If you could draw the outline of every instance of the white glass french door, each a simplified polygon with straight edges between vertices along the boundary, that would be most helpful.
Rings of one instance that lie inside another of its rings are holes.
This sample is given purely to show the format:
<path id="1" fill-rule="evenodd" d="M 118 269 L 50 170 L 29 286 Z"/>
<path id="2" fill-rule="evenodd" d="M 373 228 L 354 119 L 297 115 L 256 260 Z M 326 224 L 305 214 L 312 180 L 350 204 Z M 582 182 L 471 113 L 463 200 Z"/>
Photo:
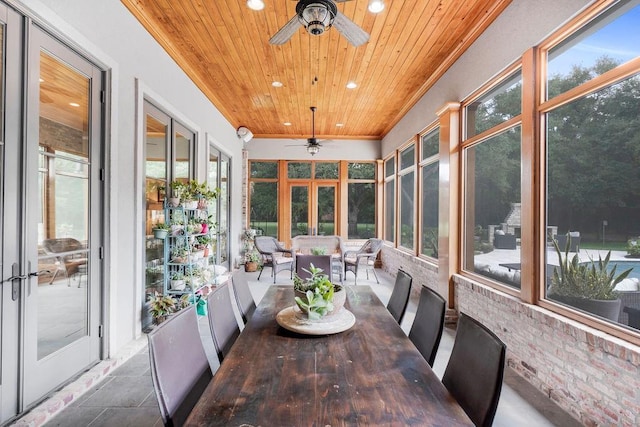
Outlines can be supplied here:
<path id="1" fill-rule="evenodd" d="M 290 224 L 288 237 L 292 238 L 298 235 L 332 235 L 337 234 L 337 183 L 331 183 L 309 182 L 307 183 L 290 183 L 288 201 Z"/>
<path id="2" fill-rule="evenodd" d="M 0 3 L 0 20 L 5 51 L 2 75 L 7 92 L 1 94 L 5 112 L 2 121 L 4 139 L 0 145 L 2 191 L 0 200 L 2 239 L 2 290 L 0 330 L 2 341 L 0 349 L 2 372 L 0 387 L 1 412 L 0 424 L 27 410 L 53 391 L 98 361 L 100 357 L 101 339 L 103 185 L 102 151 L 103 103 L 103 72 L 71 49 Z M 22 56 L 28 58 L 24 69 Z"/>

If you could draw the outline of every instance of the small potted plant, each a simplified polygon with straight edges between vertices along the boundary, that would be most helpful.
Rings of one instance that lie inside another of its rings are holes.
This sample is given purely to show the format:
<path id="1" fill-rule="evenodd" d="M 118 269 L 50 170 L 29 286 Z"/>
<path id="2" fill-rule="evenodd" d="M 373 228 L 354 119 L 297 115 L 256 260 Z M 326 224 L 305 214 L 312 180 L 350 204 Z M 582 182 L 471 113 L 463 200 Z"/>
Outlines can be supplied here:
<path id="1" fill-rule="evenodd" d="M 149 311 L 155 323 L 158 324 L 162 323 L 168 316 L 176 311 L 176 307 L 175 300 L 170 296 L 161 294 L 157 292 L 154 292 L 154 295 L 150 297 L 149 302 Z"/>
<path id="2" fill-rule="evenodd" d="M 557 239 L 552 241 L 557 253 L 560 265 L 554 269 L 550 286 L 548 292 L 548 298 L 591 313 L 613 321 L 617 322 L 620 310 L 621 301 L 615 289 L 617 284 L 626 278 L 633 269 L 628 269 L 616 276 L 616 265 L 611 269 L 607 269 L 611 254 L 609 250 L 604 260 L 599 256 L 597 263 L 592 258 L 587 262 L 580 262 L 577 253 L 570 261 L 568 255 L 571 242 L 569 237 L 565 248 L 564 257 L 559 247 Z"/>
<path id="3" fill-rule="evenodd" d="M 248 272 L 253 272 L 257 271 L 260 260 L 260 256 L 258 252 L 254 250 L 246 253 L 245 258 L 245 271 Z"/>
<path id="4" fill-rule="evenodd" d="M 170 288 L 173 290 L 179 291 L 183 291 L 185 289 L 186 285 L 185 280 L 184 273 L 178 270 L 177 271 L 173 271 L 170 275 Z"/>
<path id="5" fill-rule="evenodd" d="M 152 229 L 154 237 L 154 238 L 159 239 L 165 239 L 167 236 L 170 229 L 169 225 L 163 222 L 162 223 L 158 223 L 154 225 Z"/>
<path id="6" fill-rule="evenodd" d="M 184 264 L 188 262 L 188 252 L 186 248 L 181 247 L 177 247 L 173 249 L 172 249 L 171 253 L 172 259 L 171 257 L 171 262 L 180 264 Z"/>
<path id="7" fill-rule="evenodd" d="M 302 313 L 306 315 L 309 320 L 319 320 L 324 317 L 332 316 L 339 312 L 342 308 L 346 299 L 346 291 L 339 285 L 332 283 L 322 269 L 314 267 L 311 263 L 310 269 L 306 271 L 312 275 L 306 279 L 301 279 L 296 273 L 294 276 L 294 283 L 295 301 Z"/>
<path id="8" fill-rule="evenodd" d="M 178 207 L 185 191 L 186 191 L 185 183 L 181 181 L 176 180 L 171 182 L 170 186 L 172 190 L 172 197 L 168 198 L 168 204 L 172 207 Z"/>

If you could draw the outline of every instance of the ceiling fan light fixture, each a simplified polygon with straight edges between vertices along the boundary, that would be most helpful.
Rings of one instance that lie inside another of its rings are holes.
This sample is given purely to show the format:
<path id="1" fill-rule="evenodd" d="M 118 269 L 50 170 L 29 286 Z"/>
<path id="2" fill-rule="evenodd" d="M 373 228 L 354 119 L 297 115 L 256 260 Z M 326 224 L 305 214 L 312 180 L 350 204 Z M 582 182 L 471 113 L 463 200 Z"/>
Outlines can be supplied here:
<path id="1" fill-rule="evenodd" d="M 315 1 L 298 3 L 303 6 L 302 7 L 298 14 L 300 22 L 305 28 L 310 35 L 321 35 L 326 29 L 330 28 L 336 15 L 337 11 L 335 4 L 326 0 L 317 0 Z"/>
<path id="2" fill-rule="evenodd" d="M 311 144 L 307 146 L 307 152 L 313 156 L 314 155 L 319 152 L 319 146 L 317 145 L 311 145 Z"/>
<path id="3" fill-rule="evenodd" d="M 372 13 L 379 13 L 383 11 L 385 7 L 384 1 L 382 0 L 370 0 L 368 7 L 368 10 Z"/>
<path id="4" fill-rule="evenodd" d="M 263 0 L 247 0 L 246 4 L 250 9 L 258 11 L 264 9 L 265 5 Z"/>

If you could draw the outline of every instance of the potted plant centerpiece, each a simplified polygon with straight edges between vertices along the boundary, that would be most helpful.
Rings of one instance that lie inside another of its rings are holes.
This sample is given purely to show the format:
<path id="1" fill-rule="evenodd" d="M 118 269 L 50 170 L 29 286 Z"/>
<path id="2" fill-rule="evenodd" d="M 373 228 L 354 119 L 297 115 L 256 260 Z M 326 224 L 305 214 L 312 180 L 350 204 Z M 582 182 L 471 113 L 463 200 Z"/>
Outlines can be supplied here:
<path id="1" fill-rule="evenodd" d="M 600 256 L 597 262 L 590 257 L 590 262 L 580 262 L 577 253 L 570 261 L 568 255 L 570 244 L 570 238 L 565 247 L 564 258 L 556 240 L 552 241 L 559 258 L 559 267 L 555 268 L 552 276 L 551 285 L 548 291 L 549 298 L 613 321 L 618 322 L 621 302 L 615 289 L 617 285 L 628 276 L 632 269 L 626 270 L 616 276 L 616 266 L 609 270 L 608 265 L 610 259 L 611 251 L 608 252 L 604 260 Z"/>
<path id="2" fill-rule="evenodd" d="M 304 279 L 300 278 L 296 273 L 294 276 L 294 284 L 295 300 L 302 313 L 307 316 L 309 320 L 320 320 L 323 318 L 330 318 L 340 312 L 344 305 L 346 298 L 346 293 L 342 286 L 332 283 L 329 279 L 328 275 L 324 274 L 322 269 L 316 268 L 312 263 L 309 270 L 304 270 L 311 274 L 310 278 Z"/>

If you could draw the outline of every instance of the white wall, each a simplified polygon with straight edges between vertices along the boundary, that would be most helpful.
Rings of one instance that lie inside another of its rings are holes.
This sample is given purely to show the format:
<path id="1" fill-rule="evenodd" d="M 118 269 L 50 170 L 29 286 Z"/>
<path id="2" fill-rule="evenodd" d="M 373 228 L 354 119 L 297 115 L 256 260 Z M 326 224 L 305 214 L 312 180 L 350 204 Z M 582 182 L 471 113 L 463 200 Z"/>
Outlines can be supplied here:
<path id="1" fill-rule="evenodd" d="M 461 101 L 501 71 L 521 57 L 526 50 L 536 45 L 592 1 L 588 0 L 514 0 L 509 6 L 444 75 L 417 103 L 383 139 L 381 151 L 384 157 L 400 145 L 419 132 L 437 119 L 436 112 L 448 102 L 457 102 Z"/>
<path id="2" fill-rule="evenodd" d="M 380 140 L 330 140 L 324 141 L 320 140 L 321 147 L 319 152 L 312 157 L 306 150 L 306 139 L 260 139 L 256 138 L 245 144 L 250 159 L 272 160 L 277 159 L 302 160 L 374 160 L 380 158 Z"/>
<path id="3" fill-rule="evenodd" d="M 196 131 L 200 153 L 206 153 L 206 134 L 226 153 L 232 157 L 232 195 L 241 194 L 242 145 L 236 137 L 235 130 L 121 3 L 117 0 L 26 0 L 15 4 L 18 9 L 27 11 L 40 22 L 112 72 L 111 119 L 108 155 L 108 187 L 110 232 L 106 240 L 111 253 L 108 260 L 109 336 L 109 355 L 113 355 L 140 333 L 140 309 L 144 272 L 141 241 L 144 207 L 140 164 L 141 107 L 137 102 L 144 95 L 135 91 L 142 91 L 150 95 L 160 107 L 175 115 Z M 240 215 L 231 214 L 231 236 L 239 236 L 241 230 Z M 204 179 L 206 156 L 199 156 L 199 178 Z M 231 208 L 232 212 L 241 212 L 240 197 L 233 197 Z M 232 254 L 238 251 L 236 239 L 231 238 Z"/>

